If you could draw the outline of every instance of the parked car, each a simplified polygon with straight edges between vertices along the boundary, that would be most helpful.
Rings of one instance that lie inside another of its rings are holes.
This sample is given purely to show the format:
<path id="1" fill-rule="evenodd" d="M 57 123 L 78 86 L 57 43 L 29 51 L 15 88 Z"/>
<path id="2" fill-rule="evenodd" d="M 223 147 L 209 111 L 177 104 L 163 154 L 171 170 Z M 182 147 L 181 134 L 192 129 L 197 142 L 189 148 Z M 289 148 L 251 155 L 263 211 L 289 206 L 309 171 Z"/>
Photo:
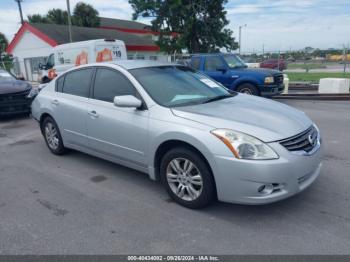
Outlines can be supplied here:
<path id="1" fill-rule="evenodd" d="M 263 61 L 260 65 L 261 68 L 266 68 L 278 70 L 282 71 L 286 69 L 287 69 L 287 64 L 284 60 L 280 59 L 281 60 L 275 59 L 271 59 Z"/>
<path id="2" fill-rule="evenodd" d="M 239 56 L 232 54 L 226 54 L 218 53 L 216 54 L 201 54 L 193 55 L 191 59 L 191 66 L 195 69 L 209 76 L 219 82 L 227 88 L 231 90 L 253 95 L 262 96 L 271 96 L 280 94 L 284 91 L 283 74 L 279 71 L 257 68 L 250 68 L 241 60 Z"/>
<path id="3" fill-rule="evenodd" d="M 246 57 L 243 59 L 244 63 L 249 67 L 247 68 L 260 68 L 260 63 L 255 59 L 251 57 Z"/>
<path id="4" fill-rule="evenodd" d="M 58 75 L 67 70 L 75 66 L 91 63 L 112 61 L 124 59 L 127 59 L 127 53 L 124 41 L 112 39 L 97 39 L 93 40 L 83 41 L 59 45 L 53 48 L 53 53 L 48 58 L 45 65 L 39 64 L 41 83 L 47 83 L 49 82 Z"/>
<path id="5" fill-rule="evenodd" d="M 34 96 L 36 95 L 36 92 L 29 83 L 21 80 L 17 80 L 13 75 L 4 70 L 0 70 L 0 116 L 19 114 L 30 114 L 30 105 Z"/>
<path id="6" fill-rule="evenodd" d="M 320 151 L 321 143 L 320 133 L 316 125 L 302 112 L 283 104 L 262 98 L 238 93 L 230 93 L 225 87 L 202 74 L 186 66 L 145 61 L 126 61 L 87 65 L 69 70 L 47 85 L 34 100 L 32 106 L 32 115 L 38 122 L 47 145 L 52 153 L 60 155 L 70 148 L 112 161 L 149 174 L 151 179 L 160 179 L 169 194 L 177 203 L 190 208 L 204 207 L 217 198 L 224 202 L 251 204 L 264 204 L 284 199 L 300 192 L 310 186 L 320 173 Z"/>

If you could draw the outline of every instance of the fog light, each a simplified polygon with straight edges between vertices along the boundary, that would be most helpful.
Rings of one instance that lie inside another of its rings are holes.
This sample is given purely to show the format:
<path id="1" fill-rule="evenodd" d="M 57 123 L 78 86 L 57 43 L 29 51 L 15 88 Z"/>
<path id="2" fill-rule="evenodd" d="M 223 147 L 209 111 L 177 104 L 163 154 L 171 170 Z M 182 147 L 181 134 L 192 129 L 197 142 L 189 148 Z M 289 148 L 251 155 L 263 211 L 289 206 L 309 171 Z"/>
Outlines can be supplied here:
<path id="1" fill-rule="evenodd" d="M 258 188 L 258 192 L 265 195 L 271 194 L 274 190 L 274 188 L 273 184 L 266 184 L 264 185 L 263 185 Z"/>

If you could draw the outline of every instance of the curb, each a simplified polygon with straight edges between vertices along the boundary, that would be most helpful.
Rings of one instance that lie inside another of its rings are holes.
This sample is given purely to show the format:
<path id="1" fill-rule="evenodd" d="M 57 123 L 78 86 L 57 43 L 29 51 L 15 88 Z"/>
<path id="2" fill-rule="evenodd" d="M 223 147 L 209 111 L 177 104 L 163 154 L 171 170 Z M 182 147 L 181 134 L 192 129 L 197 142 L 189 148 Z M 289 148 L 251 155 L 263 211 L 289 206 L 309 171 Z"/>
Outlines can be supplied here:
<path id="1" fill-rule="evenodd" d="M 272 98 L 277 99 L 281 99 L 300 100 L 318 100 L 337 101 L 350 101 L 350 94 L 287 94 L 283 95 L 275 96 Z"/>

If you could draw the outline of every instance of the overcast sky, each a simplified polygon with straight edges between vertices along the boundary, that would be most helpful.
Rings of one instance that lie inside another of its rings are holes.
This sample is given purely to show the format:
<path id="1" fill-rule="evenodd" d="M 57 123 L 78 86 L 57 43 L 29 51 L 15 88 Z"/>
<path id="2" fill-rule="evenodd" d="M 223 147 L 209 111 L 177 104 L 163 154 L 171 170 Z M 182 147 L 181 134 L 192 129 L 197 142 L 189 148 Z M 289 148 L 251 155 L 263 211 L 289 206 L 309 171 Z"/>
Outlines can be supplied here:
<path id="1" fill-rule="evenodd" d="M 238 40 L 238 25 L 248 24 L 242 31 L 242 52 L 261 51 L 264 44 L 265 50 L 282 50 L 299 49 L 309 46 L 323 48 L 341 48 L 343 44 L 350 45 L 350 0 L 233 0 L 229 0 L 226 6 L 227 16 L 230 22 L 229 26 Z M 10 41 L 20 26 L 17 4 L 14 0 L 0 0 L 0 31 L 4 33 Z M 132 9 L 126 0 L 83 0 L 84 2 L 92 4 L 99 12 L 101 16 L 114 18 L 131 19 Z M 23 13 L 26 18 L 28 14 L 45 14 L 50 8 L 66 8 L 65 4 L 67 0 L 24 0 L 22 4 Z M 70 0 L 72 8 L 80 0 Z"/>

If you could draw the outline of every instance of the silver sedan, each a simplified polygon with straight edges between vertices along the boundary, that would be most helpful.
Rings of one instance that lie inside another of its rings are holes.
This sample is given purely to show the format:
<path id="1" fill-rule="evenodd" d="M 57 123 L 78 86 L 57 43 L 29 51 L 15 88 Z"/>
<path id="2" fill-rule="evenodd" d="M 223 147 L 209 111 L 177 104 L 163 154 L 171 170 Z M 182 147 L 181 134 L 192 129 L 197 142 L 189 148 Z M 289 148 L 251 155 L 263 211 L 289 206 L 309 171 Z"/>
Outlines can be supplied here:
<path id="1" fill-rule="evenodd" d="M 277 102 L 258 97 L 230 92 L 212 79 L 185 66 L 142 61 L 122 61 L 113 63 L 103 63 L 86 65 L 67 71 L 45 87 L 32 103 L 32 115 L 40 124 L 41 130 L 50 151 L 55 154 L 63 154 L 69 149 L 75 149 L 147 173 L 151 179 L 160 180 L 169 194 L 177 203 L 190 208 L 202 208 L 216 199 L 227 202 L 249 204 L 264 204 L 284 199 L 300 192 L 308 187 L 319 175 L 321 166 L 320 155 L 321 140 L 318 128 L 303 112 Z"/>

